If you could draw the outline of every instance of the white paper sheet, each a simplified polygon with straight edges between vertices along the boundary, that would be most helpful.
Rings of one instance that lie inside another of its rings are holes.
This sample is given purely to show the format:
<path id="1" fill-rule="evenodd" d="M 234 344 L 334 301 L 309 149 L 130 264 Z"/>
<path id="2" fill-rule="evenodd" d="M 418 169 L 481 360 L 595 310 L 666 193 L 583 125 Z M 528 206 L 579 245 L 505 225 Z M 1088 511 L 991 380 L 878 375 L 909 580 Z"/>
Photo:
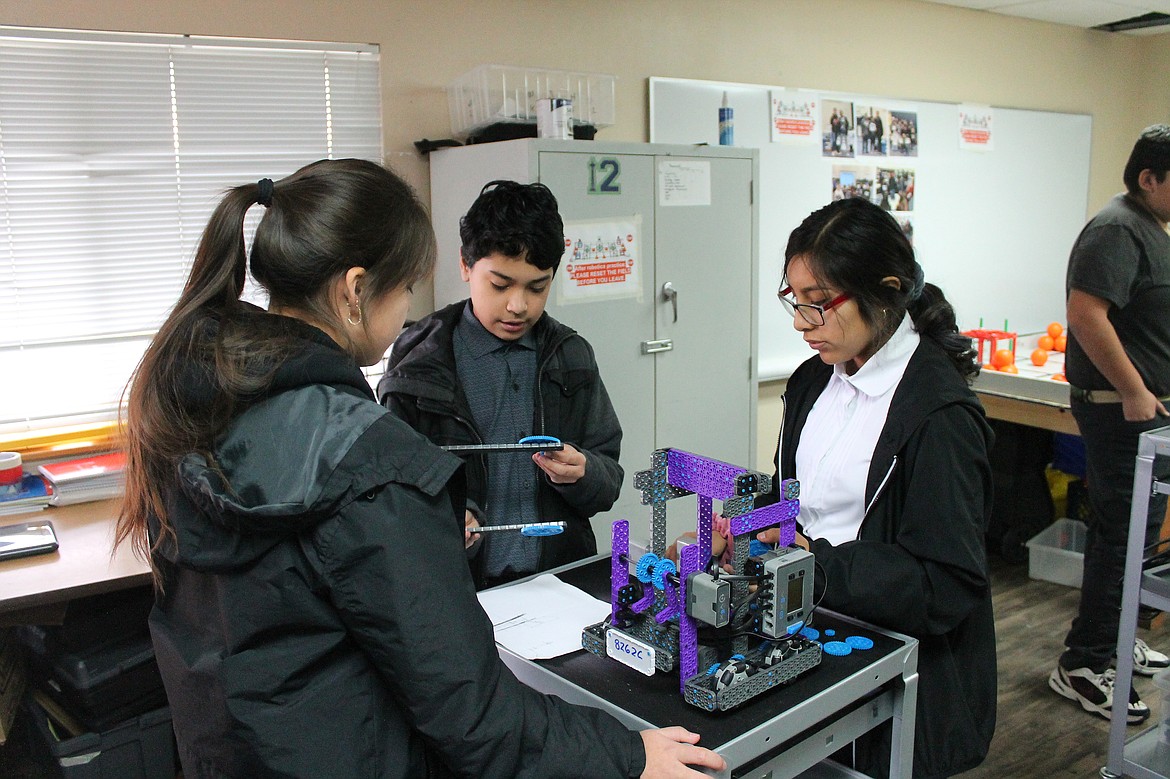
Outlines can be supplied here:
<path id="1" fill-rule="evenodd" d="M 545 574 L 521 583 L 478 593 L 480 603 L 493 623 L 496 642 L 527 659 L 545 659 L 566 654 L 581 648 L 581 635 L 584 628 L 605 619 L 611 612 L 610 604 L 593 597 L 576 587 L 566 584 L 551 574 Z"/>

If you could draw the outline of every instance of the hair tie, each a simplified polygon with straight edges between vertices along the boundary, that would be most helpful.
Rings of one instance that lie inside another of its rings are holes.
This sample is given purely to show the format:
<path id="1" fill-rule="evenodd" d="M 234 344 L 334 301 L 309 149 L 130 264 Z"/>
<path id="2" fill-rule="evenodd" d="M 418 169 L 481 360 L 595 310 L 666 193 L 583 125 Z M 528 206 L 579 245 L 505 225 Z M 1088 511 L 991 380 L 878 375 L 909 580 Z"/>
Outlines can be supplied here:
<path id="1" fill-rule="evenodd" d="M 274 189 L 273 181 L 269 178 L 261 178 L 257 184 L 258 190 L 256 202 L 266 208 L 271 206 Z"/>
<path id="2" fill-rule="evenodd" d="M 917 300 L 922 294 L 925 286 L 924 272 L 920 264 L 915 261 L 914 268 L 914 275 L 912 287 L 908 296 L 909 301 Z"/>

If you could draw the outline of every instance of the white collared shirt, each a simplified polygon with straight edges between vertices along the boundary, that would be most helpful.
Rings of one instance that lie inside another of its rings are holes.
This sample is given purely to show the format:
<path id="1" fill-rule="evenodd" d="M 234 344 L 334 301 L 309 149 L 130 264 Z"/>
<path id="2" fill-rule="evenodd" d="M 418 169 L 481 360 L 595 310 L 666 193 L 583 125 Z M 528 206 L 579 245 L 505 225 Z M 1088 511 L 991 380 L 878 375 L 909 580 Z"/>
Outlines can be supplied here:
<path id="1" fill-rule="evenodd" d="M 832 377 L 811 409 L 801 434 L 796 456 L 796 474 L 800 484 L 800 522 L 806 535 L 812 538 L 823 538 L 835 545 L 856 539 L 863 516 L 866 481 L 875 446 L 886 421 L 893 395 L 920 340 L 908 313 L 885 345 L 852 375 L 847 375 L 842 364 L 835 365 Z"/>

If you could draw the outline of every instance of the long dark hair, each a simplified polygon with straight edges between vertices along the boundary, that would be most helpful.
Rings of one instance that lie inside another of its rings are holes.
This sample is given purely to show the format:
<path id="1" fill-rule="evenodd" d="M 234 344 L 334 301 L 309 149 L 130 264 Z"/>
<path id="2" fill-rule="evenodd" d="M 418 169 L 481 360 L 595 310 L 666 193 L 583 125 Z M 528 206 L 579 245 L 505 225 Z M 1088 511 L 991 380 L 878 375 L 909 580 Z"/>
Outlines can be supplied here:
<path id="1" fill-rule="evenodd" d="M 936 342 L 945 351 L 960 374 L 969 380 L 979 373 L 977 356 L 969 338 L 959 333 L 954 310 L 938 287 L 925 281 L 911 245 L 895 219 L 886 211 L 862 198 L 849 198 L 836 201 L 812 213 L 791 233 L 785 252 L 785 276 L 793 257 L 802 256 L 819 282 L 850 295 L 857 304 L 862 317 L 875 332 L 870 353 L 876 352 L 891 336 L 908 311 L 919 334 Z M 888 277 L 898 278 L 899 289 L 882 283 Z"/>
<path id="2" fill-rule="evenodd" d="M 278 181 L 263 180 L 228 190 L 204 230 L 186 285 L 174 307 L 145 352 L 127 388 L 124 423 L 127 457 L 125 497 L 114 543 L 131 540 L 136 551 L 147 557 L 152 548 L 147 527 L 152 516 L 159 525 L 154 544 L 174 535 L 166 511 L 166 491 L 177 480 L 177 462 L 189 452 L 202 452 L 209 458 L 214 441 L 244 404 L 260 395 L 271 382 L 277 366 L 297 347 L 281 320 L 241 301 L 247 270 L 268 291 L 272 305 L 296 310 L 334 334 L 347 332 L 327 296 L 332 284 L 352 267 L 365 267 L 363 300 L 371 301 L 427 277 L 433 270 L 436 255 L 434 234 L 425 209 L 411 188 L 395 174 L 371 161 L 349 159 L 317 161 Z M 246 212 L 258 202 L 267 208 L 255 231 L 250 258 L 246 250 L 243 231 Z M 188 386 L 196 375 L 207 390 L 193 395 Z M 341 343 L 341 347 L 354 354 L 353 343 Z"/>

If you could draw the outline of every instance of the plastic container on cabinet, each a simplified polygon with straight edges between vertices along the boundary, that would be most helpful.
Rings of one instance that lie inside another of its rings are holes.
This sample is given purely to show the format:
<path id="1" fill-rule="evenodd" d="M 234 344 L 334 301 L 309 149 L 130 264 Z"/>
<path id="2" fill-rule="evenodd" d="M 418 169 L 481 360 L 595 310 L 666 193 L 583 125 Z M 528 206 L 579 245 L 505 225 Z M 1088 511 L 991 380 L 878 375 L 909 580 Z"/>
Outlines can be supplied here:
<path id="1" fill-rule="evenodd" d="M 493 125 L 512 124 L 536 125 L 538 101 L 543 98 L 568 98 L 572 100 L 572 124 L 576 127 L 601 128 L 614 124 L 615 104 L 615 77 L 611 75 L 535 69 L 497 65 L 481 65 L 455 79 L 447 88 L 452 134 L 459 138 L 468 138 Z"/>

